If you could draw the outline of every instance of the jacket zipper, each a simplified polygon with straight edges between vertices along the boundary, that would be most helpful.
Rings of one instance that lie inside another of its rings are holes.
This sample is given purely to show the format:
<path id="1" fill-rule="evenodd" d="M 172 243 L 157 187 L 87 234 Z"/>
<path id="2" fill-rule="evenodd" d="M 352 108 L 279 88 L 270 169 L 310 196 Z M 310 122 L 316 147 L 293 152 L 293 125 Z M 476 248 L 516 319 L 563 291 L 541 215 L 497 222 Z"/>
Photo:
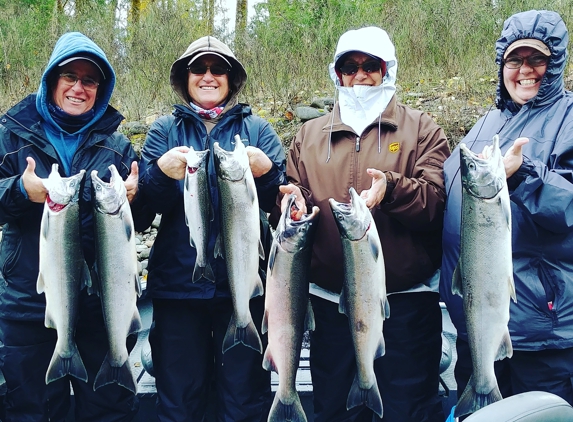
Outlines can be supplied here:
<path id="1" fill-rule="evenodd" d="M 360 150 L 360 137 L 358 136 L 357 138 L 356 136 L 355 147 L 356 152 L 359 152 Z"/>

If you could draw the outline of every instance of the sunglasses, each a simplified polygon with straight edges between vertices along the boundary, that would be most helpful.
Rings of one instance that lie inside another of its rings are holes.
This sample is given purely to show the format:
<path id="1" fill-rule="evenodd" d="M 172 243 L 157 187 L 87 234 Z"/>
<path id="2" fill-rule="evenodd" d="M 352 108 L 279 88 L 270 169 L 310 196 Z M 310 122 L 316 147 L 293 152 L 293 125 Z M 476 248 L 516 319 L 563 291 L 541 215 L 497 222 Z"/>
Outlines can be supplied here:
<path id="1" fill-rule="evenodd" d="M 90 78 L 80 78 L 76 75 L 72 73 L 63 73 L 59 75 L 59 76 L 62 81 L 66 84 L 70 86 L 74 85 L 79 81 L 81 81 L 83 88 L 88 90 L 92 90 L 96 89 L 100 84 L 94 80 Z"/>
<path id="2" fill-rule="evenodd" d="M 189 72 L 198 75 L 202 75 L 207 73 L 207 70 L 210 70 L 211 74 L 215 76 L 221 76 L 229 73 L 230 69 L 223 65 L 213 64 L 215 65 L 208 66 L 204 64 L 196 63 L 198 64 L 191 64 L 188 68 Z"/>
<path id="3" fill-rule="evenodd" d="M 542 66 L 547 65 L 549 59 L 547 56 L 539 55 L 532 55 L 534 56 L 525 57 L 515 56 L 509 57 L 503 62 L 506 68 L 512 69 L 518 69 L 526 62 L 531 67 L 538 67 Z"/>
<path id="4" fill-rule="evenodd" d="M 342 66 L 339 69 L 342 74 L 346 76 L 353 75 L 357 73 L 360 67 L 365 73 L 371 73 L 380 71 L 381 67 L 381 63 L 378 61 L 369 61 L 360 65 L 353 63 L 349 63 Z"/>

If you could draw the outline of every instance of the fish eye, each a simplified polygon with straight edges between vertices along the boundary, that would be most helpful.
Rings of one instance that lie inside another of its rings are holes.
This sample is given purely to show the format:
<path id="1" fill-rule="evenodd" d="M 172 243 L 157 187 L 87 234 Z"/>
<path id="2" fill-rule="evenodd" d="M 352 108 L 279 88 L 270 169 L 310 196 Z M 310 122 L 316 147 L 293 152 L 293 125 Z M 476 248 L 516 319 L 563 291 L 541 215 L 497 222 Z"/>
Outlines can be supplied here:
<path id="1" fill-rule="evenodd" d="M 471 170 L 475 170 L 476 168 L 476 166 L 474 162 L 470 162 L 468 165 L 468 168 Z"/>

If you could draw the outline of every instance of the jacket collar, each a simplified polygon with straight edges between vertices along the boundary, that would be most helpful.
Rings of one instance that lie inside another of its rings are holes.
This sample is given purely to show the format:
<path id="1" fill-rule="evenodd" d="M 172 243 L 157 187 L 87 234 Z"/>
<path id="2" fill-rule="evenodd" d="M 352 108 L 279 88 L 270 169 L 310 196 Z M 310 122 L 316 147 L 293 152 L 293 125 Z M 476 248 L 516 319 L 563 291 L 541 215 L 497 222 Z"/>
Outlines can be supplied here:
<path id="1" fill-rule="evenodd" d="M 396 130 L 398 127 L 396 116 L 397 102 L 396 95 L 394 95 L 386 108 L 379 118 L 377 118 L 367 126 L 367 129 L 375 125 L 385 126 L 391 130 Z M 326 133 L 331 132 L 346 131 L 355 133 L 351 127 L 343 123 L 340 117 L 340 110 L 338 102 L 334 106 L 331 116 L 327 124 L 323 126 L 322 131 Z"/>

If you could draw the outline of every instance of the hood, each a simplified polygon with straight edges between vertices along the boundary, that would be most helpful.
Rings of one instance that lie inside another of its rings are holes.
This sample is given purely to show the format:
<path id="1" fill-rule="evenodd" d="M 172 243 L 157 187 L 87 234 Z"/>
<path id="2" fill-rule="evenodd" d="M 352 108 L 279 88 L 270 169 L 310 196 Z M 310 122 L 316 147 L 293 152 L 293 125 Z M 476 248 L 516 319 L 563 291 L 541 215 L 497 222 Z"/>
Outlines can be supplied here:
<path id="1" fill-rule="evenodd" d="M 201 52 L 214 52 L 222 55 L 230 62 L 232 69 L 229 78 L 230 95 L 229 99 L 236 98 L 245 85 L 247 80 L 247 74 L 245 69 L 235 56 L 228 46 L 214 37 L 210 36 L 205 36 L 191 43 L 184 53 L 172 64 L 170 75 L 170 82 L 173 89 L 178 96 L 183 100 L 185 104 L 189 104 L 191 100 L 188 94 L 187 83 L 188 79 L 187 66 L 191 58 L 195 55 Z"/>
<path id="2" fill-rule="evenodd" d="M 333 62 L 329 64 L 329 73 L 331 78 L 337 87 L 342 86 L 334 68 L 335 64 L 340 57 L 349 52 L 354 51 L 362 52 L 382 59 L 386 64 L 386 72 L 382 84 L 384 86 L 395 86 L 397 71 L 397 60 L 395 54 L 395 48 L 387 33 L 383 29 L 376 27 L 366 27 L 355 30 L 350 30 L 344 33 L 340 38 L 338 42 Z"/>
<path id="3" fill-rule="evenodd" d="M 505 21 L 501 35 L 496 44 L 496 63 L 499 67 L 498 72 L 498 83 L 496 101 L 496 106 L 502 110 L 506 109 L 515 110 L 515 105 L 511 99 L 503 83 L 503 56 L 508 47 L 517 40 L 525 38 L 530 38 L 542 41 L 549 49 L 551 54 L 546 72 L 537 95 L 526 104 L 533 102 L 537 105 L 543 105 L 554 101 L 557 95 L 564 91 L 564 72 L 567 61 L 568 32 L 564 22 L 557 12 L 542 10 L 531 10 L 513 15 Z"/>
<path id="4" fill-rule="evenodd" d="M 58 65 L 66 59 L 78 56 L 86 56 L 97 62 L 99 67 L 103 70 L 105 78 L 100 81 L 100 85 L 98 89 L 98 97 L 94 105 L 94 118 L 81 130 L 84 131 L 89 127 L 103 115 L 111 98 L 115 84 L 115 73 L 105 54 L 102 49 L 98 46 L 89 38 L 78 32 L 70 32 L 61 36 L 57 42 L 42 76 L 36 99 L 36 107 L 41 116 L 48 122 L 55 127 L 59 127 L 52 118 L 48 110 L 48 100 L 51 99 L 51 91 L 49 79 L 52 71 L 57 72 Z"/>

